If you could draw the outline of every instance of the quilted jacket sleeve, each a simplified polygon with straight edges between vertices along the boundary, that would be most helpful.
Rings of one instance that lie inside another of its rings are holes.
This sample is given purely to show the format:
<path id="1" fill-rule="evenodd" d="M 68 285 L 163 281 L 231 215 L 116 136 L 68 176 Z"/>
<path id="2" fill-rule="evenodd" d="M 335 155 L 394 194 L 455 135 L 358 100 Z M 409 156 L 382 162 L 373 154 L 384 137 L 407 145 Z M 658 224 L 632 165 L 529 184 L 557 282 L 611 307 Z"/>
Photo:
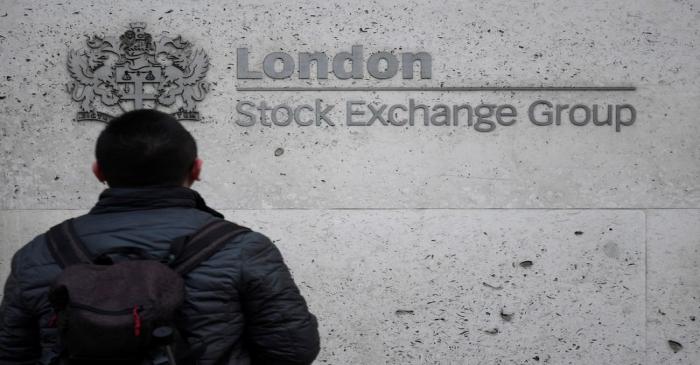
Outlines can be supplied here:
<path id="1" fill-rule="evenodd" d="M 0 364 L 10 364 L 14 365 L 35 364 L 38 359 L 41 352 L 40 348 L 38 324 L 30 310 L 24 304 L 22 300 L 22 294 L 19 283 L 16 277 L 16 269 L 14 264 L 12 270 L 5 284 L 4 293 L 0 310 Z"/>
<path id="2" fill-rule="evenodd" d="M 254 364 L 310 364 L 319 353 L 319 337 L 316 319 L 309 311 L 305 301 L 294 282 L 290 273 L 278 249 L 264 235 L 260 235 L 244 252 L 242 266 L 242 286 L 243 307 L 246 324 L 246 335 Z"/>

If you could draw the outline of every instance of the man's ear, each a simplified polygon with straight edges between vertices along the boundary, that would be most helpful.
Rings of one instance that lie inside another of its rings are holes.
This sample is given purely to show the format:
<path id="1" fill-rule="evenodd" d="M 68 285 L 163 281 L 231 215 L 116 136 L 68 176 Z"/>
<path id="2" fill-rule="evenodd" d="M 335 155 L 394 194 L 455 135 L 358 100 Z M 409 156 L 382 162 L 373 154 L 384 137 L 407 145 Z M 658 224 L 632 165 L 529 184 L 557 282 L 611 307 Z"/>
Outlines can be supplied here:
<path id="1" fill-rule="evenodd" d="M 105 183 L 106 180 L 102 171 L 97 161 L 94 161 L 92 165 L 92 171 L 95 176 L 98 180 L 99 182 L 104 183 Z"/>
<path id="2" fill-rule="evenodd" d="M 190 171 L 189 178 L 189 185 L 192 185 L 195 181 L 199 181 L 202 169 L 203 164 L 203 160 L 199 158 L 196 158 Z"/>

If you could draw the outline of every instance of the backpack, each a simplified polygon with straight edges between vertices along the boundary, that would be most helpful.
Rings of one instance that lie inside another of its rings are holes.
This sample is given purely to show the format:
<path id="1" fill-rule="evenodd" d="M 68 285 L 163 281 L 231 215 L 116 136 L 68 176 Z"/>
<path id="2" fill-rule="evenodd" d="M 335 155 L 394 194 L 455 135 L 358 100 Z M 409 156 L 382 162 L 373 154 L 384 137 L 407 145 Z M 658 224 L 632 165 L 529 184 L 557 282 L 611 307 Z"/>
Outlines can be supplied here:
<path id="1" fill-rule="evenodd" d="M 93 255 L 79 238 L 70 219 L 50 229 L 47 235 L 48 246 L 52 255 L 63 270 L 52 283 L 48 298 L 54 310 L 50 325 L 58 329 L 57 351 L 63 364 L 160 364 L 173 363 L 177 357 L 178 364 L 192 363 L 197 354 L 178 332 L 176 315 L 184 300 L 185 292 L 183 276 L 213 255 L 227 242 L 237 235 L 251 230 L 224 220 L 214 220 L 189 236 L 181 237 L 172 242 L 167 257 L 156 257 L 137 247 L 129 246 L 117 247 Z M 129 258 L 114 262 L 113 257 Z"/>

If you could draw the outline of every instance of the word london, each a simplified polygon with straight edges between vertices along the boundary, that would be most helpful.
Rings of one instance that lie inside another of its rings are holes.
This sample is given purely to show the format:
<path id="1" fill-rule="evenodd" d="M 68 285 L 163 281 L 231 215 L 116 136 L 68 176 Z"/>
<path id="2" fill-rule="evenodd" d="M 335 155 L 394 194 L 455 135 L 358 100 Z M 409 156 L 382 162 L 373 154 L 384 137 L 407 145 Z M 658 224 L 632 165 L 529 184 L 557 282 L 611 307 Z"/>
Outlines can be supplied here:
<path id="1" fill-rule="evenodd" d="M 394 77 L 398 72 L 400 62 L 401 64 L 403 79 L 413 79 L 414 73 L 414 65 L 419 65 L 420 79 L 431 79 L 432 59 L 430 54 L 426 52 L 405 52 L 401 54 L 401 63 L 395 54 L 383 51 L 371 54 L 366 63 L 366 67 L 370 76 L 377 79 L 388 79 Z M 263 74 L 272 79 L 290 79 L 295 72 L 295 62 L 291 55 L 284 52 L 273 52 L 266 55 L 262 63 L 262 71 L 250 69 L 249 52 L 248 48 L 237 48 L 237 79 L 263 79 Z M 363 45 L 353 45 L 350 52 L 339 52 L 332 58 L 332 71 L 337 79 L 364 79 Z M 298 56 L 298 79 L 311 79 L 311 67 L 312 61 L 316 66 L 316 79 L 328 79 L 329 69 L 329 59 L 325 52 L 300 52 Z M 277 67 L 281 63 L 281 68 Z"/>

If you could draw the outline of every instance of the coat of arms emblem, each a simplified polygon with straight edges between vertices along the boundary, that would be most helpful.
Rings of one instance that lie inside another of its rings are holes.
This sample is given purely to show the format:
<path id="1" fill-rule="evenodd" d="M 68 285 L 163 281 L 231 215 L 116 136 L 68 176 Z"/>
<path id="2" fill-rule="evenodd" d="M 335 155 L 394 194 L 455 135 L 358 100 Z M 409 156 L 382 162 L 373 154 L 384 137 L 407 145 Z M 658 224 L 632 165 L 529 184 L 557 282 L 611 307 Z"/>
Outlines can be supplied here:
<path id="1" fill-rule="evenodd" d="M 91 120 L 107 122 L 113 118 L 109 111 L 119 109 L 123 112 L 134 109 L 153 108 L 169 112 L 181 120 L 200 120 L 200 115 L 196 108 L 196 103 L 204 98 L 209 89 L 209 84 L 205 79 L 209 64 L 208 55 L 200 48 L 196 48 L 180 36 L 172 37 L 164 32 L 156 39 L 146 31 L 146 23 L 130 23 L 130 29 L 118 37 L 92 35 L 87 39 L 86 48 L 70 51 L 68 57 L 68 70 L 73 80 L 66 86 L 73 100 L 81 104 L 76 121 Z"/>

